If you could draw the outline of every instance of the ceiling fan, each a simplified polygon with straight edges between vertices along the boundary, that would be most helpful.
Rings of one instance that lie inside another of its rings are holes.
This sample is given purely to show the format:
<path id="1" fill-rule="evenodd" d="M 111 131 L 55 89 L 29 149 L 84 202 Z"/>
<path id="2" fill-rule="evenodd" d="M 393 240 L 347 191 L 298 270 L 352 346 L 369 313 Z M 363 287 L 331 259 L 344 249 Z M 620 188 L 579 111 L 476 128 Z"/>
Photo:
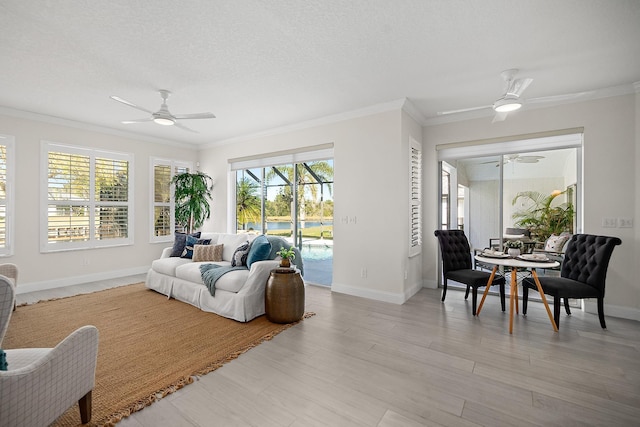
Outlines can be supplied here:
<path id="1" fill-rule="evenodd" d="M 507 154 L 503 156 L 503 164 L 514 163 L 538 163 L 540 160 L 545 158 L 544 156 L 534 155 Z M 496 163 L 496 167 L 500 166 L 499 165 L 499 161 L 493 160 L 494 161 L 483 162 L 483 164 Z"/>
<path id="2" fill-rule="evenodd" d="M 508 113 L 519 109 L 524 105 L 525 100 L 521 98 L 522 94 L 533 81 L 533 78 L 514 78 L 519 70 L 517 69 L 509 69 L 499 73 L 504 81 L 504 92 L 502 96 L 496 100 L 493 104 L 454 110 L 445 111 L 436 113 L 439 115 L 446 115 L 466 112 L 490 108 L 492 108 L 496 113 L 492 122 L 502 121 L 506 119 Z M 558 102 L 583 96 L 592 92 L 582 92 L 578 93 L 550 96 L 537 98 L 530 98 L 525 101 L 529 104 L 547 102 Z"/>
<path id="3" fill-rule="evenodd" d="M 111 96 L 110 98 L 121 103 L 150 114 L 149 117 L 141 119 L 121 121 L 124 124 L 140 123 L 149 122 L 154 122 L 160 125 L 169 126 L 173 125 L 181 129 L 197 133 L 198 132 L 179 123 L 179 120 L 196 119 L 208 119 L 215 118 L 215 115 L 209 112 L 190 114 L 171 114 L 167 105 L 167 100 L 171 92 L 167 90 L 161 89 L 159 92 L 162 99 L 162 103 L 159 110 L 155 112 L 134 104 L 117 96 Z"/>

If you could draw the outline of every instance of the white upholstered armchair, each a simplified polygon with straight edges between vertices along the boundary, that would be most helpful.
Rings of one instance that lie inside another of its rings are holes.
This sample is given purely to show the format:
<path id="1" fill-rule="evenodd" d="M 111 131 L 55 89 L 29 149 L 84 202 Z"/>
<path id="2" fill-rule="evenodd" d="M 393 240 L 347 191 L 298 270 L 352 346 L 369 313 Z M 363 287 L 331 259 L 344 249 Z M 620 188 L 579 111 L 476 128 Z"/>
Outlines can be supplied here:
<path id="1" fill-rule="evenodd" d="M 94 388 L 98 346 L 98 330 L 93 326 L 83 326 L 72 333 L 54 348 L 5 349 L 8 366 L 8 371 L 0 371 L 0 426 L 46 426 L 50 424 L 78 401 L 82 423 L 88 422 L 91 417 L 91 393 Z M 0 349 L 12 313 L 15 300 L 15 287 L 5 276 L 0 276 Z"/>

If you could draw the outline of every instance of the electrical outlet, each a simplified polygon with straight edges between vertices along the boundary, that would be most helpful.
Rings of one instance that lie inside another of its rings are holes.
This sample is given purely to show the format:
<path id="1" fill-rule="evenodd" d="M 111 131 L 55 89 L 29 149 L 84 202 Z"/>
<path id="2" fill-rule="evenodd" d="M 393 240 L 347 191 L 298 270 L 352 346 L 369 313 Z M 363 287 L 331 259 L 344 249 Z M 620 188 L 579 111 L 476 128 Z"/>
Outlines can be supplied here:
<path id="1" fill-rule="evenodd" d="M 633 219 L 631 218 L 618 218 L 618 227 L 621 228 L 632 228 L 633 226 Z"/>
<path id="2" fill-rule="evenodd" d="M 617 226 L 617 219 L 615 218 L 607 217 L 603 217 L 602 220 L 602 227 L 605 228 L 616 228 Z"/>

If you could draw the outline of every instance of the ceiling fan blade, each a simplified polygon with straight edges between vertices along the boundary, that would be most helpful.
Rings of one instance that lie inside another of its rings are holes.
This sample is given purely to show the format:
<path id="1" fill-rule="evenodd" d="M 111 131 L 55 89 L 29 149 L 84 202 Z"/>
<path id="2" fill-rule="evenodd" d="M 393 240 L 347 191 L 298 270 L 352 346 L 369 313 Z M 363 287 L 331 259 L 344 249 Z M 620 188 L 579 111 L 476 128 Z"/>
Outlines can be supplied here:
<path id="1" fill-rule="evenodd" d="M 539 160 L 544 158 L 544 156 L 519 156 L 515 159 L 517 162 L 526 163 L 537 163 Z"/>
<path id="2" fill-rule="evenodd" d="M 209 119 L 216 118 L 215 114 L 208 112 L 204 112 L 206 113 L 185 114 L 179 115 L 174 115 L 174 118 L 177 119 L 181 120 L 188 119 Z"/>
<path id="3" fill-rule="evenodd" d="M 492 108 L 492 105 L 483 105 L 485 106 L 481 106 L 468 108 L 453 110 L 445 111 L 441 112 L 437 112 L 437 115 L 443 115 L 454 114 L 472 111 L 484 109 L 488 108 Z"/>
<path id="4" fill-rule="evenodd" d="M 120 123 L 126 124 L 143 123 L 153 121 L 153 117 L 149 117 L 151 118 L 138 119 L 134 120 L 129 120 L 123 121 Z"/>
<path id="5" fill-rule="evenodd" d="M 121 98 L 116 96 L 111 96 L 110 98 L 116 101 L 124 104 L 133 108 L 146 112 L 150 114 L 153 114 L 153 112 L 145 108 L 141 107 Z"/>
<path id="6" fill-rule="evenodd" d="M 496 112 L 492 121 L 492 123 L 503 121 L 505 120 L 508 114 L 508 112 Z"/>
<path id="7" fill-rule="evenodd" d="M 175 121 L 174 126 L 183 130 L 195 133 L 200 133 L 196 131 L 183 125 L 178 122 L 176 122 Z"/>
<path id="8" fill-rule="evenodd" d="M 510 95 L 520 97 L 526 88 L 532 83 L 533 79 L 531 78 L 523 78 L 519 79 L 513 80 L 511 84 L 506 93 L 506 95 Z"/>
<path id="9" fill-rule="evenodd" d="M 581 92 L 565 94 L 548 96 L 544 97 L 532 98 L 526 100 L 527 104 L 546 103 L 550 103 L 568 101 L 581 98 L 586 97 L 595 93 L 595 91 L 585 91 Z"/>

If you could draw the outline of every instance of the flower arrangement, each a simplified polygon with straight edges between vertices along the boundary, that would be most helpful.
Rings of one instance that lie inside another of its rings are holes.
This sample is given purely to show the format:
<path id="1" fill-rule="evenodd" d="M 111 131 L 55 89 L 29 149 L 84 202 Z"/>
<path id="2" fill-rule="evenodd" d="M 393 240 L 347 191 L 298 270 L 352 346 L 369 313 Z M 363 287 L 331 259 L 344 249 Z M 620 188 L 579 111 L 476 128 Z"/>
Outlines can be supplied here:
<path id="1" fill-rule="evenodd" d="M 505 242 L 504 247 L 507 249 L 523 249 L 524 245 L 522 241 L 518 240 L 509 240 Z"/>

